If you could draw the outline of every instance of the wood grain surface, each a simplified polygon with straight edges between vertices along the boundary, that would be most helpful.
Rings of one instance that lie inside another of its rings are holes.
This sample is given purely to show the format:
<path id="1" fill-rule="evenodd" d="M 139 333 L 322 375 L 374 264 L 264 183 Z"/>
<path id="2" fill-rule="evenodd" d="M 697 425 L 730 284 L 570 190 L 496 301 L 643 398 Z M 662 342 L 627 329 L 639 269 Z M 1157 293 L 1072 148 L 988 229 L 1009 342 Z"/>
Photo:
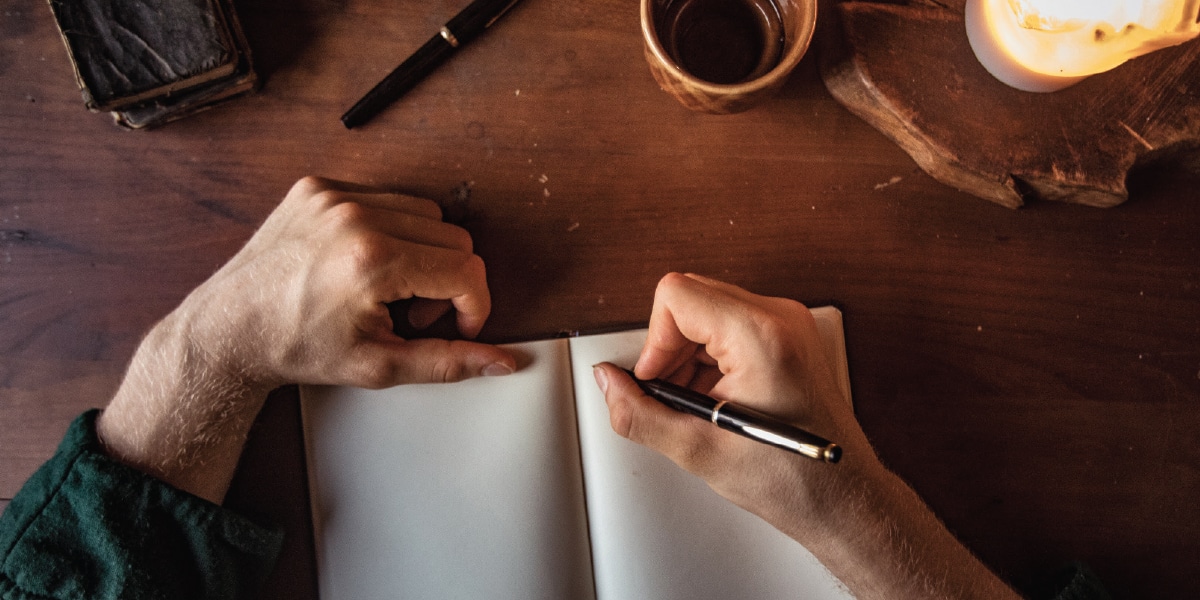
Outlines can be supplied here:
<path id="1" fill-rule="evenodd" d="M 483 336 L 495 342 L 645 321 L 657 279 L 670 270 L 695 271 L 814 305 L 833 303 L 843 309 L 856 411 L 884 461 L 915 486 L 958 536 L 989 565 L 1020 586 L 1070 560 L 1086 560 L 1119 598 L 1188 598 L 1200 573 L 1200 477 L 1200 205 L 1195 200 L 1200 168 L 1184 161 L 1133 172 L 1127 202 L 1112 210 L 1039 202 L 1015 212 L 956 191 L 927 176 L 900 148 L 830 98 L 809 55 L 776 98 L 744 114 L 716 116 L 689 112 L 656 87 L 643 58 L 635 3 L 625 0 L 559 3 L 527 0 L 405 98 L 359 131 L 344 130 L 339 115 L 462 7 L 463 1 L 245 0 L 237 3 L 265 84 L 260 92 L 151 132 L 127 132 L 84 109 L 47 7 L 41 0 L 10 0 L 0 21 L 0 374 L 0 499 L 9 499 L 55 447 L 73 416 L 108 399 L 141 335 L 239 248 L 297 178 L 312 173 L 427 195 L 465 216 L 488 268 L 495 309 Z M 302 447 L 294 394 L 285 389 L 270 401 L 253 435 L 230 504 L 288 528 L 289 545 L 267 597 L 315 598 Z"/>
<path id="2" fill-rule="evenodd" d="M 990 75 L 976 58 L 967 39 L 962 0 L 914 0 L 906 5 L 892 2 L 838 2 L 823 23 L 837 31 L 826 37 L 821 72 L 829 90 L 841 103 L 902 146 L 927 173 L 950 186 L 1011 208 L 1021 206 L 1028 199 L 1065 201 L 1100 207 L 1116 206 L 1128 199 L 1127 176 L 1137 166 L 1200 150 L 1200 39 L 1158 51 L 1054 93 L 1031 93 L 1013 89 Z"/>

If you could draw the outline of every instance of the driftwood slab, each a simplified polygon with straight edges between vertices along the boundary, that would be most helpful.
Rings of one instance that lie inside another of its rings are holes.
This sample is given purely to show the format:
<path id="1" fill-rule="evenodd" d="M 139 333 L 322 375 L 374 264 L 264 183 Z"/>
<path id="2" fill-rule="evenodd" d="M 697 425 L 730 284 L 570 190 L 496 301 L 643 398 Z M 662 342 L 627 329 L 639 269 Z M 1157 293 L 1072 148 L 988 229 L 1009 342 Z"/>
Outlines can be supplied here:
<path id="1" fill-rule="evenodd" d="M 821 74 L 831 94 L 848 109 L 895 141 L 933 178 L 968 193 L 1015 209 L 1032 197 L 1108 208 L 1127 200 L 1126 175 L 1137 165 L 1200 149 L 1200 39 L 1152 53 L 1057 92 L 1045 94 L 1023 92 L 1009 87 L 993 78 L 976 60 L 966 37 L 961 0 L 956 2 L 918 2 L 905 5 L 858 2 L 836 3 L 822 37 Z"/>

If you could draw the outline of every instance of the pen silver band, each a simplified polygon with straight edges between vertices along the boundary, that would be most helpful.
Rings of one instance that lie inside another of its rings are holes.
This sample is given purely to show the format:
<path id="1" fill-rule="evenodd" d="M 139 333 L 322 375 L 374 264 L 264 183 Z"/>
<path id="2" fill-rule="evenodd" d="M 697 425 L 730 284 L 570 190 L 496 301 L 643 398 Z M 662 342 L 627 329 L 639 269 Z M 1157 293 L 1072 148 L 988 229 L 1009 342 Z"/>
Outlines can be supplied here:
<path id="1" fill-rule="evenodd" d="M 442 38 L 446 40 L 452 47 L 457 48 L 459 47 L 459 41 L 454 35 L 447 27 L 443 26 L 440 30 L 440 34 Z"/>
<path id="2" fill-rule="evenodd" d="M 721 408 L 728 402 L 724 400 L 720 400 L 713 409 L 711 416 L 711 422 L 715 424 L 718 423 L 719 413 Z"/>

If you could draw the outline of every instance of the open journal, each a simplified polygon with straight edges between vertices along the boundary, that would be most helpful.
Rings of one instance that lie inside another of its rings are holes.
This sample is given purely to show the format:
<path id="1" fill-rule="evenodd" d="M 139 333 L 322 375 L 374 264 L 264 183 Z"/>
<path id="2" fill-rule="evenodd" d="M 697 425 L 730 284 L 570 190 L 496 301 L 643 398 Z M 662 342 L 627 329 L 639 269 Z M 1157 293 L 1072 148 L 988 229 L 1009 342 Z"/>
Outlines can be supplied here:
<path id="1" fill-rule="evenodd" d="M 524 366 L 514 375 L 449 384 L 409 385 L 378 391 L 339 387 L 303 387 L 301 393 L 317 555 L 319 589 L 322 600 L 415 599 L 691 600 L 702 599 L 839 599 L 852 597 L 801 545 L 724 499 L 664 457 L 613 433 L 603 397 L 592 376 L 592 365 L 605 361 L 631 367 L 647 334 L 642 330 L 513 344 Z M 840 312 L 832 307 L 813 309 L 830 362 L 836 367 L 847 403 L 850 397 Z"/>

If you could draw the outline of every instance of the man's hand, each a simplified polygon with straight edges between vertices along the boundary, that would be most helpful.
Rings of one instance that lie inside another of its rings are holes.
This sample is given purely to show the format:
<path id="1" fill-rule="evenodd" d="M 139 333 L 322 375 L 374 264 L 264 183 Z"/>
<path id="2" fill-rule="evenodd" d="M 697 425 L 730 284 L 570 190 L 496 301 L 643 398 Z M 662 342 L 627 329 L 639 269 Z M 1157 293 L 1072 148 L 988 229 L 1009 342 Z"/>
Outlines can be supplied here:
<path id="1" fill-rule="evenodd" d="M 395 336 L 385 303 L 416 297 L 425 300 L 417 310 L 455 307 L 460 334 L 473 339 L 483 326 L 491 307 L 483 260 L 473 253 L 472 239 L 464 229 L 442 222 L 440 208 L 429 200 L 359 189 L 343 184 L 308 177 L 298 182 L 239 254 L 190 296 L 181 308 L 195 321 L 194 336 L 224 363 L 270 388 L 285 383 L 338 384 L 377 388 L 416 382 L 454 381 L 473 376 L 511 372 L 515 365 L 511 356 L 497 347 L 464 341 L 404 340 Z M 437 314 L 414 317 L 427 325 Z"/>
<path id="2" fill-rule="evenodd" d="M 703 477 L 719 494 L 779 525 L 794 518 L 820 513 L 826 504 L 838 499 L 826 481 L 828 474 L 880 468 L 874 453 L 854 417 L 848 399 L 843 397 L 821 348 L 819 335 L 809 310 L 798 302 L 755 295 L 734 286 L 695 275 L 669 274 L 658 284 L 647 339 L 633 372 L 642 379 L 661 378 L 773 416 L 839 444 L 845 457 L 835 466 L 801 458 L 715 427 L 710 423 L 673 410 L 642 394 L 629 377 L 615 377 L 606 364 L 602 372 L 611 384 L 606 395 L 613 429 L 618 433 L 662 453 L 687 470 Z"/>
<path id="3" fill-rule="evenodd" d="M 630 377 L 612 364 L 597 365 L 596 380 L 604 391 L 613 429 L 619 434 L 662 453 L 687 470 L 703 478 L 718 493 L 759 516 L 803 544 L 861 599 L 948 598 L 1008 599 L 1017 597 L 961 546 L 906 484 L 882 466 L 841 393 L 825 358 L 811 313 L 795 301 L 757 296 L 734 286 L 695 275 L 669 274 L 657 288 L 646 342 L 634 371 L 639 378 L 663 378 L 725 400 L 775 416 L 841 445 L 845 452 L 836 466 L 802 457 L 717 428 L 715 424 L 672 410 L 645 395 Z"/>
<path id="4" fill-rule="evenodd" d="M 269 390 L 284 383 L 337 384 L 377 388 L 412 382 L 452 381 L 479 375 L 501 375 L 514 371 L 514 358 L 498 347 L 467 341 L 407 340 L 395 336 L 385 302 L 416 298 L 410 320 L 417 326 L 427 325 L 453 305 L 461 334 L 470 339 L 478 334 L 491 309 L 483 262 L 473 251 L 471 238 L 463 229 L 441 222 L 440 209 L 431 201 L 307 177 L 297 183 L 244 248 L 151 331 L 139 348 L 114 399 L 97 422 L 97 431 L 109 455 L 185 490 L 217 502 L 224 498 L 248 431 Z"/>

